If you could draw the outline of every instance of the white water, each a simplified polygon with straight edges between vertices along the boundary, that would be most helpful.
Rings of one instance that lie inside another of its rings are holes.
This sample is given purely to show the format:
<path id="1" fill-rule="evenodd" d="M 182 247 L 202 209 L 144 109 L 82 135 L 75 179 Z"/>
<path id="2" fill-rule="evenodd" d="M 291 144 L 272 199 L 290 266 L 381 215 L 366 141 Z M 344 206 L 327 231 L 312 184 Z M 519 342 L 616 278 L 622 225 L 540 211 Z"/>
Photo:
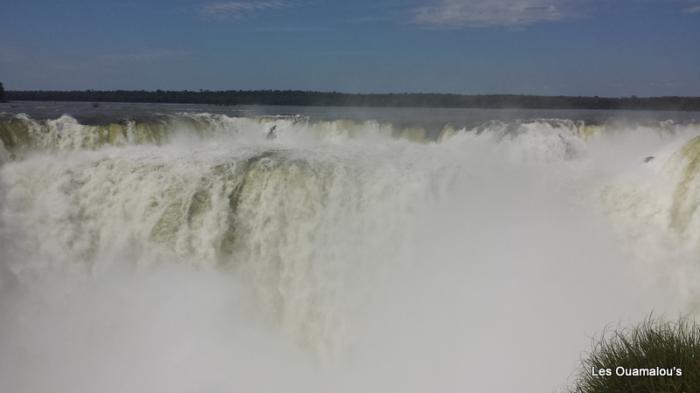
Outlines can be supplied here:
<path id="1" fill-rule="evenodd" d="M 652 312 L 671 317 L 696 311 L 700 219 L 696 214 L 698 181 L 684 169 L 693 158 L 681 148 L 700 131 L 698 126 L 608 127 L 590 135 L 582 125 L 562 120 L 490 125 L 484 130 L 448 133 L 438 142 L 413 142 L 418 132 L 398 132 L 387 124 L 238 119 L 222 116 L 188 115 L 186 121 L 169 123 L 167 137 L 152 145 L 132 123 L 124 137 L 95 139 L 96 130 L 64 117 L 44 125 L 32 121 L 34 143 L 13 155 L 4 147 L 0 178 L 1 233 L 0 296 L 0 391 L 15 392 L 380 392 L 549 391 L 565 388 L 593 337 L 607 326 L 637 322 Z M 265 139 L 272 124 L 277 125 L 277 139 Z M 682 201 L 678 196 L 678 184 L 685 184 Z"/>

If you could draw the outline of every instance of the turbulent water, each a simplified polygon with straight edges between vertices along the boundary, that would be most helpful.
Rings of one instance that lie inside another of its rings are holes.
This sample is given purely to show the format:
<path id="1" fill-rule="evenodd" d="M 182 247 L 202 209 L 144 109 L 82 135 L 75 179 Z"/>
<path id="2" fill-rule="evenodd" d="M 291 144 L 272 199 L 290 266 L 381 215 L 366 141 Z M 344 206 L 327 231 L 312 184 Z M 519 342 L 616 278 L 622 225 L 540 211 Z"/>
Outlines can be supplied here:
<path id="1" fill-rule="evenodd" d="M 298 116 L 240 116 L 189 111 L 89 123 L 68 115 L 49 117 L 6 112 L 0 122 L 0 392 L 378 392 L 551 391 L 566 388 L 592 338 L 607 327 L 636 322 L 650 315 L 696 314 L 700 306 L 698 271 L 700 246 L 700 123 L 691 120 L 617 121 L 593 122 L 552 118 L 482 120 L 468 126 L 443 124 L 437 127 L 371 120 L 337 120 Z"/>

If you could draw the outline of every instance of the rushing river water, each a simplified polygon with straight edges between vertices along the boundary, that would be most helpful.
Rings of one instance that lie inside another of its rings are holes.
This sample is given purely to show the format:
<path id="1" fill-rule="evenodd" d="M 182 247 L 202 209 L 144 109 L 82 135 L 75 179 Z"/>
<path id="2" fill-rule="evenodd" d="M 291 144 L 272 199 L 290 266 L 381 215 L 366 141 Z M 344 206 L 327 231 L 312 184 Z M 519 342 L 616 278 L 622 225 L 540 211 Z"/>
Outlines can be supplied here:
<path id="1" fill-rule="evenodd" d="M 566 388 L 592 338 L 607 327 L 639 322 L 651 313 L 671 318 L 699 311 L 700 284 L 700 113 L 259 107 L 218 107 L 183 105 L 56 103 L 0 103 L 0 392 L 26 392 L 543 392 Z"/>

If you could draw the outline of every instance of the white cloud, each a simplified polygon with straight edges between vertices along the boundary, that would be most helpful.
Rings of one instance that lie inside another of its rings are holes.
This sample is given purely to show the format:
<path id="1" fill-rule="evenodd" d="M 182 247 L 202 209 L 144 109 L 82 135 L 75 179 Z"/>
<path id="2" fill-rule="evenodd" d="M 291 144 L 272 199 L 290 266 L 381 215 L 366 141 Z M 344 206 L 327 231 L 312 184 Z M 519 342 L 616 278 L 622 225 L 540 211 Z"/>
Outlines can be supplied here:
<path id="1" fill-rule="evenodd" d="M 288 5 L 286 1 L 274 0 L 249 0 L 247 1 L 236 1 L 216 3 L 209 4 L 203 7 L 203 12 L 208 15 L 224 17 L 230 17 L 239 18 L 247 14 L 260 11 L 279 9 L 287 7 Z"/>
<path id="2" fill-rule="evenodd" d="M 489 27 L 493 26 L 512 27 L 525 26 L 543 22 L 551 22 L 575 16 L 573 4 L 576 0 L 433 0 L 432 4 L 413 9 L 413 19 L 415 23 L 435 28 Z"/>
<path id="3" fill-rule="evenodd" d="M 684 11 L 687 13 L 700 13 L 700 4 L 696 4 L 698 5 L 691 6 L 685 9 Z"/>

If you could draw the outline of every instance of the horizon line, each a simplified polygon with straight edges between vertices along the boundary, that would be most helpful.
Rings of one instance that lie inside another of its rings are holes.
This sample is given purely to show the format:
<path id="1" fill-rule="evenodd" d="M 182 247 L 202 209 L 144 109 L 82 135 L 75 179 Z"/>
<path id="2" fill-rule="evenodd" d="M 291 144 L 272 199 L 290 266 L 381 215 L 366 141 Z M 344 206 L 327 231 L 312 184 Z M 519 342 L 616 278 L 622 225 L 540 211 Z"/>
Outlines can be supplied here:
<path id="1" fill-rule="evenodd" d="M 510 93 L 464 93 L 442 92 L 346 92 L 334 90 L 277 89 L 226 89 L 222 90 L 202 89 L 122 89 L 19 89 L 7 90 L 6 88 L 5 93 L 27 93 L 31 92 L 42 93 L 92 93 L 109 92 L 174 93 L 259 93 L 263 92 L 270 93 L 294 93 L 317 94 L 328 94 L 354 96 L 366 96 L 423 95 L 446 96 L 479 97 L 530 97 L 553 98 L 586 98 L 609 99 L 644 99 L 677 98 L 700 99 L 700 95 L 657 95 L 649 96 L 629 95 L 625 96 L 558 94 Z"/>

